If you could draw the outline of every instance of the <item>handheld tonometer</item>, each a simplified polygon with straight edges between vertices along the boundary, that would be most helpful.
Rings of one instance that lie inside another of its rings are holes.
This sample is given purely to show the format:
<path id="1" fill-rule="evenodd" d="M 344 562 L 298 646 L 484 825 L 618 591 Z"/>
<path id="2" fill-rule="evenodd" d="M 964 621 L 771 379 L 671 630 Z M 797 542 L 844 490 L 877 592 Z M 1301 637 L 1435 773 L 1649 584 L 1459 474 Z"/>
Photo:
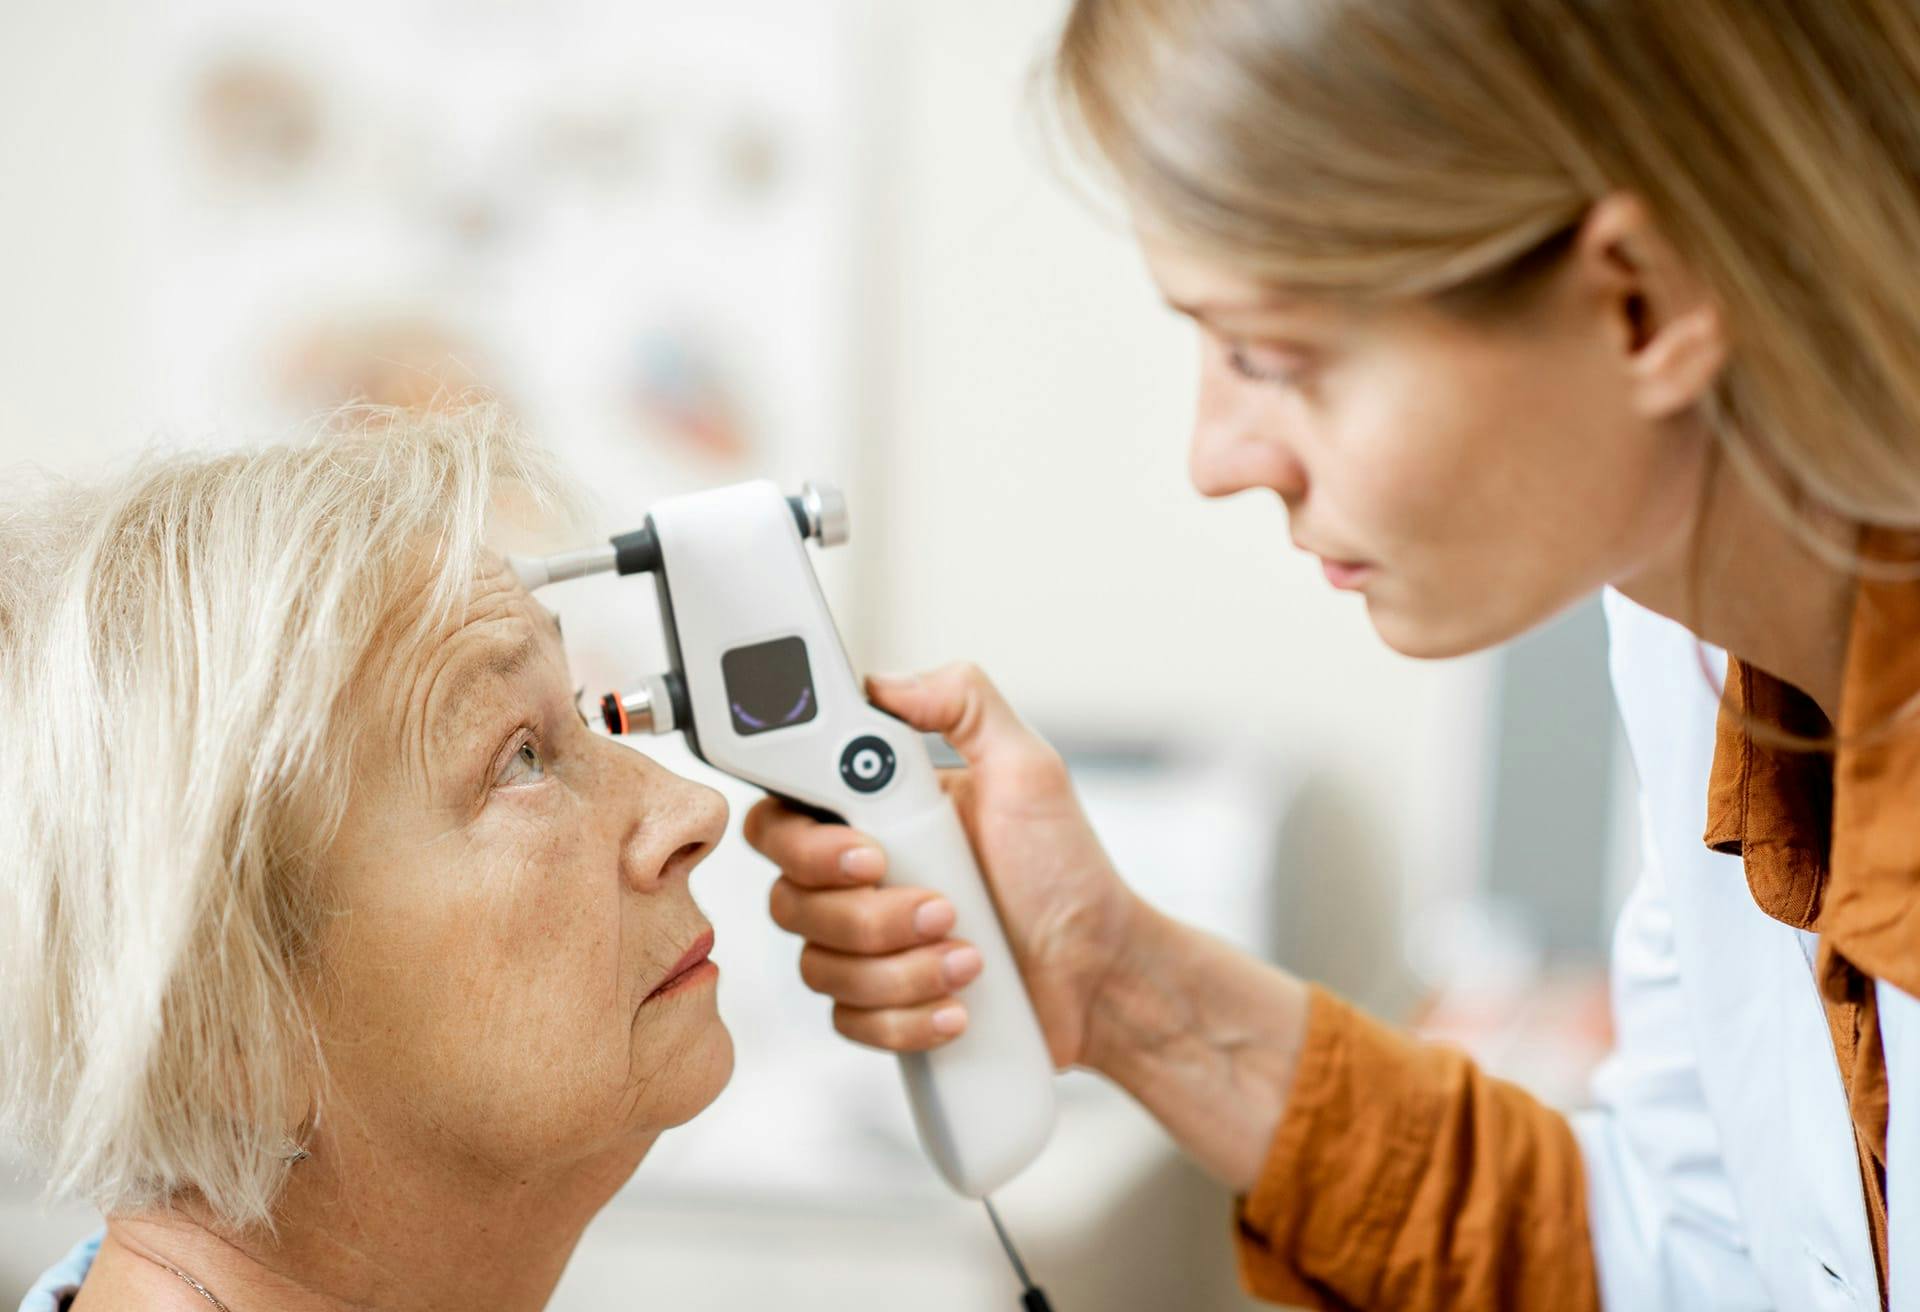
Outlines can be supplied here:
<path id="1" fill-rule="evenodd" d="M 601 708 L 612 733 L 683 731 L 693 752 L 713 767 L 871 834 L 888 852 L 888 883 L 930 889 L 950 901 L 958 915 L 954 933 L 976 945 L 985 963 L 979 977 L 962 991 L 971 1019 L 962 1035 L 931 1053 L 901 1055 L 900 1062 L 921 1143 L 941 1174 L 961 1194 L 980 1199 L 1021 1171 L 1042 1150 L 1054 1119 L 1053 1066 L 1034 1012 L 963 829 L 916 730 L 868 703 L 847 657 L 805 547 L 806 538 L 834 546 L 849 536 L 845 502 L 832 487 L 808 484 L 800 497 L 786 498 L 772 482 L 758 481 L 668 499 L 655 507 L 640 530 L 612 538 L 606 546 L 511 564 L 528 588 L 604 571 L 653 575 L 671 668 L 627 695 L 609 694 Z"/>

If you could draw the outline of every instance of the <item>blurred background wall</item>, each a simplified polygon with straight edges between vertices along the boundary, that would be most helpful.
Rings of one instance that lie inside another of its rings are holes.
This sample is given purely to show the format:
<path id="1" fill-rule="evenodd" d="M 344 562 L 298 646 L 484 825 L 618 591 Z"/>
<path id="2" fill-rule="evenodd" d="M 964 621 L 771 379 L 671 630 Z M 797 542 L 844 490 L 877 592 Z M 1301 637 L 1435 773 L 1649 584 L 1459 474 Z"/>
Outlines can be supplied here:
<path id="1" fill-rule="evenodd" d="M 853 542 L 820 560 L 857 666 L 898 670 L 972 658 L 1072 757 L 1116 861 L 1151 896 L 1233 940 L 1470 1047 L 1553 1098 L 1575 1101 L 1606 1028 L 1595 965 L 1624 879 L 1623 792 L 1595 610 L 1584 609 L 1505 651 L 1439 665 L 1399 659 L 1288 544 L 1277 498 L 1203 502 L 1184 481 L 1195 340 L 1153 293 L 1116 209 L 1051 146 L 1034 72 L 1065 9 L 1060 0 L 717 0 L 697 6 L 581 0 L 337 0 L 324 8 L 237 0 L 13 0 L 0 13 L 0 478 L 23 461 L 83 475 L 153 444 L 254 441 L 355 397 L 423 404 L 479 386 L 496 394 L 598 491 L 614 530 L 674 490 L 757 476 L 836 479 L 853 498 Z M 735 1084 L 710 1114 L 665 1141 L 583 1244 L 555 1306 L 585 1309 L 671 1296 L 694 1307 L 1007 1306 L 1013 1287 L 975 1209 L 943 1195 L 915 1152 L 889 1061 L 838 1045 L 761 910 L 771 870 L 736 842 L 695 884 L 719 925 L 724 1007 L 742 1048 Z M 1062 1308 L 1232 1307 L 1225 1197 L 1174 1157 L 1142 1115 L 1090 1077 L 1070 1076 L 1058 1142 L 1004 1202 Z M 581 592 L 569 642 L 589 686 L 613 685 L 660 663 L 660 638 L 646 597 Z M 25 1177 L 0 1189 L 0 1306 L 90 1221 L 83 1208 L 40 1211 Z M 701 774 L 672 741 L 646 748 Z M 720 780 L 741 814 L 751 792 Z"/>

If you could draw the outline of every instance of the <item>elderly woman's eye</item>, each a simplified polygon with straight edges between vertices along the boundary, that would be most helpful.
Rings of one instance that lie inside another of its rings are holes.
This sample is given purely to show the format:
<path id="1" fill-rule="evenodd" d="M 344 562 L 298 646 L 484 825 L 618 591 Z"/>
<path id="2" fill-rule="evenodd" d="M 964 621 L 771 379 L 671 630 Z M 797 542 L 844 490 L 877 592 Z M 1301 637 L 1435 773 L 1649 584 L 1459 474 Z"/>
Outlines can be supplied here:
<path id="1" fill-rule="evenodd" d="M 496 782 L 497 786 L 511 786 L 537 783 L 545 778 L 546 767 L 538 745 L 532 738 L 521 743 L 503 765 Z"/>

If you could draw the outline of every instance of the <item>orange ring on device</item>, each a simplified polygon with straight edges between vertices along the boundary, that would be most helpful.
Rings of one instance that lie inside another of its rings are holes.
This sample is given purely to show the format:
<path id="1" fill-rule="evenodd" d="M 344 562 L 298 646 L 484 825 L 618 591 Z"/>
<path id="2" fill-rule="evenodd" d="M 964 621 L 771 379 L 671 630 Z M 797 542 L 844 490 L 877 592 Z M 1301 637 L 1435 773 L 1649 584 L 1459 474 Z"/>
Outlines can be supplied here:
<path id="1" fill-rule="evenodd" d="M 624 735 L 630 731 L 630 725 L 624 702 L 617 692 L 608 692 L 601 701 L 602 722 L 611 734 Z"/>

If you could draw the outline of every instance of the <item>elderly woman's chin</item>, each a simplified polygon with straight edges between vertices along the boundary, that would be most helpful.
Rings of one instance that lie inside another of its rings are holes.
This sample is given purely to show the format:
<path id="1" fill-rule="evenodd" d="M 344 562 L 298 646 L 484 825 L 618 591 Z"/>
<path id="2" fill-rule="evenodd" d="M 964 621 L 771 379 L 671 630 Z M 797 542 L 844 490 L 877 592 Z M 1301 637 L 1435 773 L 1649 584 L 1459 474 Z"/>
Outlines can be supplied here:
<path id="1" fill-rule="evenodd" d="M 627 1035 L 559 1025 L 538 1034 L 514 1036 L 509 1025 L 478 1034 L 459 1021 L 449 1026 L 449 1044 L 471 1044 L 465 1053 L 428 1050 L 417 1066 L 370 1047 L 365 1061 L 329 1042 L 333 1095 L 311 1144 L 314 1167 L 329 1171 L 331 1157 L 353 1176 L 363 1176 L 394 1150 L 435 1161 L 435 1170 L 476 1180 L 495 1178 L 600 1181 L 614 1189 L 635 1171 L 661 1134 L 698 1118 L 723 1092 L 733 1072 L 734 1047 L 710 981 L 640 1005 Z"/>
<path id="2" fill-rule="evenodd" d="M 642 1126 L 666 1129 L 687 1123 L 713 1103 L 727 1087 L 735 1064 L 732 1037 L 718 1010 L 715 979 L 705 979 L 678 987 L 676 991 L 643 1004 L 636 1018 L 636 1044 L 657 1055 L 638 1108 Z M 636 1052 L 636 1069 L 646 1070 L 641 1053 Z"/>

